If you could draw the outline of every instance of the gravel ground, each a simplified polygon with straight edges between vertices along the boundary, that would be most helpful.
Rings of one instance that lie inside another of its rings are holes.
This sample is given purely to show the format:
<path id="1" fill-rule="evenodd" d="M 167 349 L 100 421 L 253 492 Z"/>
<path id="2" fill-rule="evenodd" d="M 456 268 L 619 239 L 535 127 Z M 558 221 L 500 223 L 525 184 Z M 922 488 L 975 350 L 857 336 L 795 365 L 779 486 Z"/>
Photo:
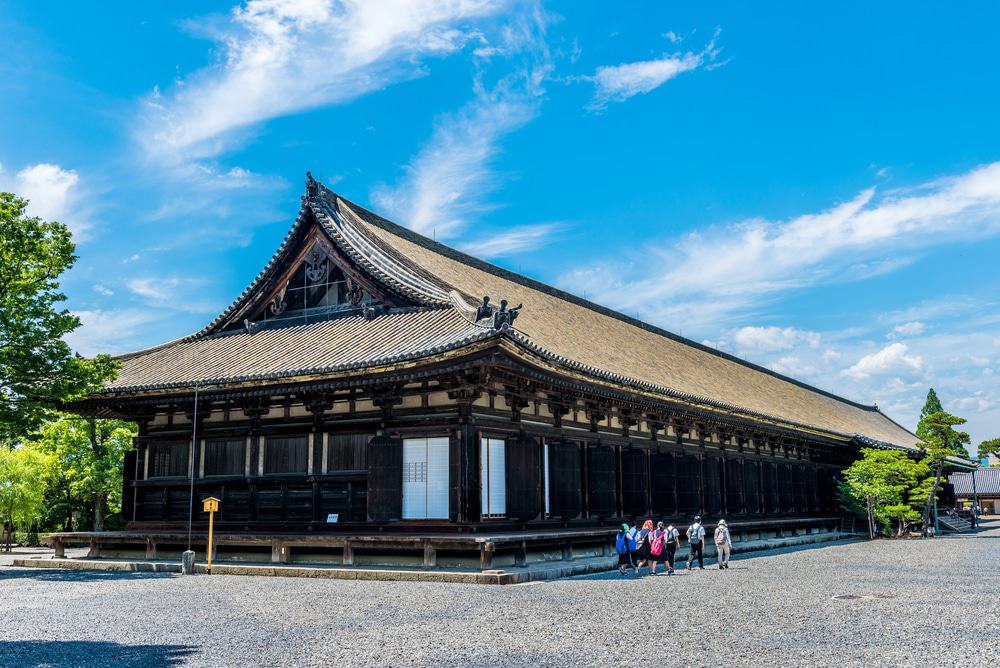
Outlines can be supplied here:
<path id="1" fill-rule="evenodd" d="M 506 666 L 645 666 L 997 666 L 1000 652 L 1000 521 L 978 534 L 925 541 L 882 541 L 786 550 L 776 554 L 734 560 L 729 571 L 706 570 L 666 577 L 623 578 L 616 573 L 508 587 L 247 577 L 213 577 L 0 568 L 0 666 L 295 666 Z"/>

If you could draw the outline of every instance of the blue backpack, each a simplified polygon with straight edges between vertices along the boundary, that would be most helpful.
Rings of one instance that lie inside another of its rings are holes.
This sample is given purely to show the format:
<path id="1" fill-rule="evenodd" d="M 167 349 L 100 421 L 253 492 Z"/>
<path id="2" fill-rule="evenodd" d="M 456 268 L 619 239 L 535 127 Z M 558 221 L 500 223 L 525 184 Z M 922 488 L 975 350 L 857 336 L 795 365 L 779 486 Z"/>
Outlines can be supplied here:
<path id="1" fill-rule="evenodd" d="M 616 550 L 619 555 L 627 554 L 629 550 L 626 531 L 619 531 L 616 537 Z"/>

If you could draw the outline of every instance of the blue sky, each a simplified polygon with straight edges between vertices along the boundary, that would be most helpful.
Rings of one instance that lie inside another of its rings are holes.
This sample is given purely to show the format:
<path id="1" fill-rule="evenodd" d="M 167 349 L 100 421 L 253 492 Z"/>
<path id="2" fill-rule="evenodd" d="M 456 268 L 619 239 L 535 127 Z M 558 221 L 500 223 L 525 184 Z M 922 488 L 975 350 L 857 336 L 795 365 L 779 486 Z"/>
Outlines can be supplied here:
<path id="1" fill-rule="evenodd" d="M 951 411 L 967 417 L 974 440 L 1000 435 L 1000 113 L 1000 59 L 994 43 L 1000 9 L 985 3 L 952 7 L 934 3 L 800 3 L 771 10 L 745 3 L 617 3 L 499 0 L 253 1 L 246 3 L 0 3 L 0 187 L 31 197 L 33 212 L 68 223 L 77 235 L 80 260 L 63 285 L 84 326 L 71 339 L 81 353 L 120 352 L 152 345 L 197 330 L 232 300 L 267 261 L 296 215 L 306 169 L 340 193 L 415 229 L 511 268 L 854 399 L 874 403 L 912 429 L 928 386 L 935 387 Z"/>

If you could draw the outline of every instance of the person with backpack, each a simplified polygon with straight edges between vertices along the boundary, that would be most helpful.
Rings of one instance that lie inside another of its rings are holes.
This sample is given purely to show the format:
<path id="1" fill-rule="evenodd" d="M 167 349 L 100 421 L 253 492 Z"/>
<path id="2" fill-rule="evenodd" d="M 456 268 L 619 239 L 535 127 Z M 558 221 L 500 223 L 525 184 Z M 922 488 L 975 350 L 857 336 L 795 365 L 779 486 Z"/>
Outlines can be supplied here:
<path id="1" fill-rule="evenodd" d="M 633 556 L 635 552 L 635 545 L 634 538 L 631 532 L 634 531 L 634 527 L 630 529 L 628 523 L 623 523 L 620 530 L 616 536 L 616 549 L 619 559 L 619 572 L 625 576 L 628 567 L 636 568 L 637 575 L 639 569 L 635 567 Z"/>
<path id="2" fill-rule="evenodd" d="M 693 560 L 697 558 L 700 569 L 704 569 L 703 554 L 705 534 L 705 530 L 701 523 L 701 516 L 696 516 L 693 523 L 689 526 L 686 532 L 687 538 L 689 542 L 689 553 L 687 561 L 687 569 L 692 571 Z"/>
<path id="3" fill-rule="evenodd" d="M 637 549 L 637 572 L 644 566 L 649 567 L 651 555 L 650 551 L 651 545 L 651 536 L 653 529 L 652 521 L 647 519 L 638 533 L 636 541 Z"/>
<path id="4" fill-rule="evenodd" d="M 665 564 L 667 568 L 667 575 L 674 573 L 674 563 L 676 551 L 680 546 L 679 531 L 671 523 L 666 529 L 664 535 L 664 546 L 666 554 L 666 560 Z"/>
<path id="5" fill-rule="evenodd" d="M 725 520 L 721 519 L 716 527 L 714 535 L 714 541 L 716 546 L 719 569 L 728 569 L 728 565 L 731 549 L 731 539 L 729 530 Z"/>
<path id="6" fill-rule="evenodd" d="M 654 576 L 657 575 L 657 570 L 658 562 L 663 554 L 664 550 L 664 542 L 665 532 L 663 522 L 658 522 L 655 530 L 650 535 L 650 560 L 651 558 L 650 574 Z"/>

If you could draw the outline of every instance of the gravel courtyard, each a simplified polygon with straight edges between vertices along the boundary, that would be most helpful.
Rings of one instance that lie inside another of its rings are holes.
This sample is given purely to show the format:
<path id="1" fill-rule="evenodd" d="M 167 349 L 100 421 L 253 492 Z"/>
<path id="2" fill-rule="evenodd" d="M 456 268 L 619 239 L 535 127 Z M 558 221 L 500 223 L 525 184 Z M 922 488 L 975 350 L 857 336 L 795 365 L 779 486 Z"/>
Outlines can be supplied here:
<path id="1" fill-rule="evenodd" d="M 1000 660 L 1000 521 L 979 534 L 933 540 L 840 544 L 734 560 L 730 570 L 680 571 L 675 576 L 638 579 L 611 574 L 507 587 L 272 578 L 77 572 L 0 566 L 1 615 L 0 666 L 258 666 L 563 665 L 670 666 L 995 666 Z"/>

